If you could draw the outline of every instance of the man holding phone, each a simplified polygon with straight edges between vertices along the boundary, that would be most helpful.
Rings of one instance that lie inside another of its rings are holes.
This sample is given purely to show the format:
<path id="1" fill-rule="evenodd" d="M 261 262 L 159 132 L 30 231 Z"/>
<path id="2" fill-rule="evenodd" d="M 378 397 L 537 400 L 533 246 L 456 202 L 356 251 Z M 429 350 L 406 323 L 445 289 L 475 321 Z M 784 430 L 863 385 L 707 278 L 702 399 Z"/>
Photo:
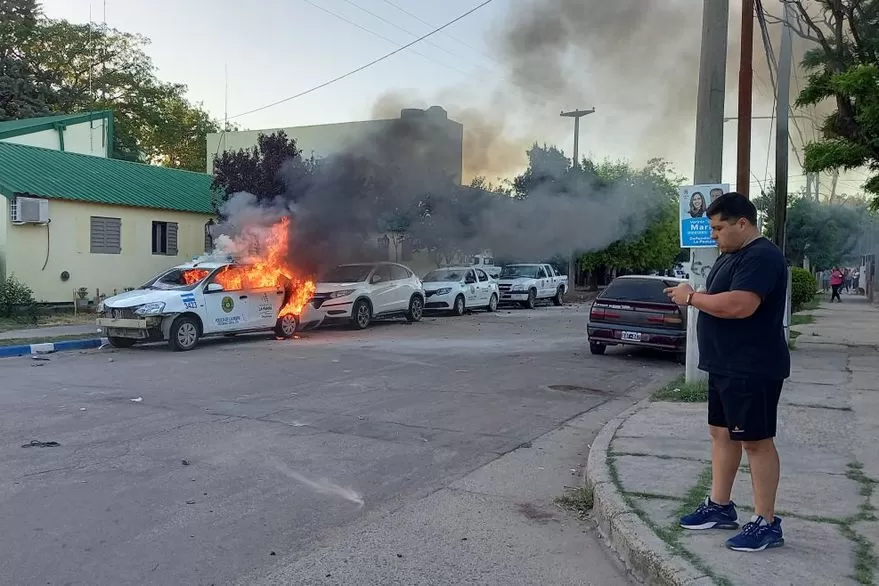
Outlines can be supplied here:
<path id="1" fill-rule="evenodd" d="M 738 517 L 731 493 L 743 450 L 747 453 L 754 494 L 755 514 L 738 535 L 727 540 L 727 547 L 734 550 L 752 552 L 783 546 L 784 540 L 780 518 L 775 515 L 775 503 L 780 471 L 779 459 L 775 444 L 778 405 L 783 382 L 790 375 L 790 356 L 783 325 L 787 292 L 787 263 L 781 250 L 758 233 L 756 207 L 742 193 L 730 192 L 713 199 L 707 211 L 714 239 L 721 253 L 707 278 L 707 292 L 696 292 L 687 282 L 665 291 L 676 304 L 698 308 L 699 368 L 708 373 L 708 422 L 712 445 L 712 492 L 694 512 L 681 518 L 680 523 L 684 529 L 739 529 Z"/>

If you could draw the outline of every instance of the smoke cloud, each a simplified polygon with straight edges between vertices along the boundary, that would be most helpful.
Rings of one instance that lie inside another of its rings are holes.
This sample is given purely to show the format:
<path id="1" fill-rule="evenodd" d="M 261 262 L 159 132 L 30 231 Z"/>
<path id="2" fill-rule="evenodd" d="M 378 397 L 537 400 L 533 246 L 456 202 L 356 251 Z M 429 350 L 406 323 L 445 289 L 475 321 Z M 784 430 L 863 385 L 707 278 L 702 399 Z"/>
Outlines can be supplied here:
<path id="1" fill-rule="evenodd" d="M 616 240 L 643 230 L 667 198 L 653 181 L 642 177 L 610 184 L 587 172 L 570 172 L 570 161 L 554 149 L 536 158 L 536 172 L 530 178 L 527 199 L 458 185 L 437 165 L 429 145 L 435 129 L 417 120 L 397 119 L 381 131 L 357 141 L 344 152 L 322 159 L 306 175 L 300 171 L 304 161 L 291 161 L 284 173 L 287 191 L 276 199 L 259 201 L 252 194 L 240 193 L 231 197 L 222 211 L 229 221 L 223 227 L 230 238 L 217 237 L 218 249 L 240 254 L 259 241 L 261 231 L 284 215 L 292 217 L 289 246 L 294 265 L 301 270 L 318 273 L 338 263 L 386 259 L 388 250 L 377 243 L 384 233 L 400 234 L 410 248 L 432 252 L 434 262 L 451 262 L 455 253 L 467 256 L 489 249 L 500 260 L 544 260 L 554 256 L 601 249 Z"/>
<path id="2" fill-rule="evenodd" d="M 581 120 L 581 156 L 590 146 L 600 154 L 639 160 L 662 156 L 688 172 L 693 156 L 702 13 L 701 2 L 679 0 L 513 0 L 505 18 L 489 33 L 489 47 L 498 65 L 494 83 L 468 81 L 430 96 L 414 90 L 393 89 L 376 101 L 372 113 L 386 117 L 404 107 L 440 104 L 449 111 L 450 117 L 465 124 L 465 178 L 481 175 L 491 178 L 519 173 L 526 164 L 525 151 L 534 141 L 563 144 L 570 153 L 572 120 L 558 116 L 560 111 L 596 107 L 596 113 Z M 774 109 L 771 77 L 757 28 L 753 68 L 755 78 L 754 115 L 767 115 Z M 727 112 L 734 112 L 739 62 L 740 1 L 732 0 L 727 70 Z M 798 63 L 809 45 L 795 38 L 794 59 Z M 780 15 L 778 0 L 764 0 L 767 10 Z M 770 26 L 771 39 L 777 49 L 779 35 L 778 26 Z M 728 125 L 727 133 L 734 133 L 735 125 Z"/>
<path id="3" fill-rule="evenodd" d="M 488 248 L 500 259 L 543 260 L 558 254 L 597 250 L 644 229 L 664 200 L 650 182 L 607 185 L 592 177 L 566 172 L 564 167 L 545 174 L 524 200 L 457 186 L 436 162 L 437 128 L 400 118 L 401 109 L 440 104 L 464 129 L 464 181 L 480 174 L 492 180 L 520 173 L 527 167 L 527 147 L 571 136 L 571 119 L 558 116 L 561 110 L 596 107 L 598 112 L 583 119 L 582 136 L 602 137 L 602 151 L 642 160 L 658 156 L 671 160 L 692 159 L 701 23 L 701 3 L 685 0 L 516 0 L 489 38 L 500 73 L 498 82 L 448 88 L 431 97 L 403 89 L 389 91 L 373 105 L 373 117 L 394 119 L 381 131 L 361 139 L 302 173 L 302 161 L 292 161 L 284 174 L 287 192 L 277 200 L 256 202 L 248 193 L 234 196 L 225 212 L 238 227 L 275 221 L 281 215 L 291 215 L 290 255 L 303 270 L 317 271 L 336 263 L 387 258 L 387 249 L 376 239 L 384 233 L 405 232 L 408 245 L 436 252 L 453 249 L 472 254 Z M 738 64 L 738 2 L 732 2 L 727 86 L 734 89 Z M 754 62 L 756 85 L 768 84 L 769 72 L 759 49 Z M 754 114 L 768 113 L 772 105 L 769 93 L 755 93 Z"/>

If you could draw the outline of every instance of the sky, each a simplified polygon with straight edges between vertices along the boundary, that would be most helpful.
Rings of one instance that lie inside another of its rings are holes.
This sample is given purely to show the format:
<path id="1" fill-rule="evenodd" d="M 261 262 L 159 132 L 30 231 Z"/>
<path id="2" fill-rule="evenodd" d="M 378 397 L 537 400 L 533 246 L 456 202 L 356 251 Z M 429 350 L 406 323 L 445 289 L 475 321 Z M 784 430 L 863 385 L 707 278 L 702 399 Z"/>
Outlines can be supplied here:
<path id="1" fill-rule="evenodd" d="M 301 92 L 386 54 L 475 7 L 480 0 L 447 0 L 441 3 L 418 0 L 250 0 L 42 0 L 45 15 L 83 23 L 91 20 L 152 39 L 147 50 L 163 80 L 188 84 L 190 100 L 201 103 L 218 120 L 227 115 L 243 128 L 258 129 L 363 120 L 403 105 L 421 107 L 437 103 L 481 136 L 472 143 L 505 161 L 485 168 L 490 180 L 497 177 L 511 156 L 519 164 L 529 143 L 556 144 L 570 156 L 573 142 L 571 120 L 559 118 L 559 111 L 595 107 L 597 112 L 581 120 L 580 153 L 600 159 L 626 159 L 641 165 L 650 157 L 666 157 L 688 181 L 693 168 L 694 110 L 701 14 L 692 10 L 694 0 L 618 0 L 496 0 L 436 35 L 372 67 L 308 95 L 243 117 L 237 115 Z M 752 162 L 752 195 L 774 172 L 771 120 L 755 119 L 753 125 Z M 755 53 L 755 117 L 772 114 L 772 95 L 761 45 Z M 731 15 L 726 115 L 735 118 L 738 15 Z M 735 184 L 735 120 L 726 123 L 724 142 L 724 182 Z M 521 23 L 548 7 L 569 10 L 541 30 Z M 843 175 L 838 187 L 840 192 L 857 193 L 864 172 Z M 792 150 L 790 187 L 793 191 L 806 183 Z M 807 139 L 816 135 L 811 120 L 799 120 Z M 567 31 L 577 51 L 558 47 Z M 793 88 L 801 87 L 805 74 L 799 70 Z"/>

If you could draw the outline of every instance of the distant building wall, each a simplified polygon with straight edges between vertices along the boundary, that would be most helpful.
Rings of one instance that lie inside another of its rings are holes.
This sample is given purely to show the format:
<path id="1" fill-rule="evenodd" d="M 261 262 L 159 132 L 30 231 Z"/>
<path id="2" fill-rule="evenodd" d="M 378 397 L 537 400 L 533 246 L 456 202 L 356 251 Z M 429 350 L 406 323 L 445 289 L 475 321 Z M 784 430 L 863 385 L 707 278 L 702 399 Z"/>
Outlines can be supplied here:
<path id="1" fill-rule="evenodd" d="M 219 153 L 253 148 L 260 134 L 269 134 L 282 130 L 290 137 L 294 139 L 305 157 L 323 158 L 346 151 L 358 143 L 381 133 L 392 133 L 395 125 L 399 125 L 400 121 L 409 122 L 424 130 L 420 134 L 428 139 L 419 141 L 419 145 L 408 153 L 410 160 L 404 163 L 424 166 L 425 171 L 433 174 L 441 172 L 451 177 L 456 184 L 461 184 L 463 177 L 463 125 L 448 118 L 447 112 L 441 107 L 433 106 L 425 110 L 417 109 L 403 109 L 399 119 L 387 119 L 307 126 L 212 133 L 207 135 L 207 155 L 206 168 L 208 173 L 213 173 L 213 157 Z"/>

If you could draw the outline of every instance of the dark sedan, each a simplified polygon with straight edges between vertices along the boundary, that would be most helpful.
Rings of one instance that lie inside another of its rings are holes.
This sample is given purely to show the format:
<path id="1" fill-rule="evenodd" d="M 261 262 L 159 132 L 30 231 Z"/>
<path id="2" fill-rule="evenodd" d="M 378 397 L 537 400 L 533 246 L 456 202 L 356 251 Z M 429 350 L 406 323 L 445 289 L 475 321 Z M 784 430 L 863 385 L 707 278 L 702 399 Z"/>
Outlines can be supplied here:
<path id="1" fill-rule="evenodd" d="M 603 355 L 607 346 L 624 345 L 638 346 L 676 353 L 679 358 L 685 356 L 687 311 L 673 303 L 663 291 L 667 288 L 676 286 L 685 280 L 662 276 L 629 275 L 616 278 L 593 302 L 587 326 L 588 339 L 592 354 Z"/>

